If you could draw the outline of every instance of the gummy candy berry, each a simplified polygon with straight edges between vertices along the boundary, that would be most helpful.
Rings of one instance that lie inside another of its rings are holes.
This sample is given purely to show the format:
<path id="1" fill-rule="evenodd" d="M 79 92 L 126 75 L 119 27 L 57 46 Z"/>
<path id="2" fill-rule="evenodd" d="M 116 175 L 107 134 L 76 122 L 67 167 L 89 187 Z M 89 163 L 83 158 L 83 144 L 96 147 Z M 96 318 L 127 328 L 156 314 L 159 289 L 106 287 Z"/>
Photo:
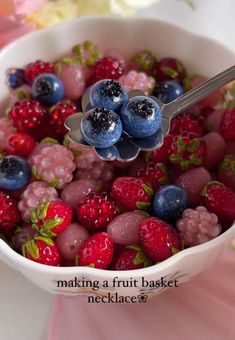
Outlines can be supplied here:
<path id="1" fill-rule="evenodd" d="M 27 161 L 24 159 L 20 157 L 14 156 L 7 156 L 0 161 L 0 188 L 8 190 L 17 190 L 22 188 L 26 185 L 27 185 L 29 181 L 31 176 L 31 172 L 30 167 Z"/>
<path id="2" fill-rule="evenodd" d="M 51 63 L 45 62 L 41 60 L 38 60 L 34 62 L 29 64 L 26 66 L 24 76 L 27 83 L 31 85 L 36 77 L 44 73 L 53 73 L 54 71 L 54 65 Z"/>
<path id="3" fill-rule="evenodd" d="M 92 107 L 101 107 L 112 110 L 118 113 L 122 107 L 128 100 L 128 96 L 126 91 L 119 82 L 111 80 L 102 80 L 93 85 L 90 92 L 90 102 Z"/>
<path id="4" fill-rule="evenodd" d="M 168 80 L 175 80 L 179 82 L 182 82 L 186 75 L 186 71 L 182 63 L 182 62 L 177 59 L 173 58 L 164 58 L 157 63 L 155 72 L 156 80 L 160 82 Z"/>
<path id="5" fill-rule="evenodd" d="M 34 81 L 32 87 L 32 96 L 45 106 L 49 106 L 57 104 L 58 102 L 62 100 L 64 93 L 64 89 L 63 84 L 60 79 L 53 74 L 47 73 L 46 73 L 37 77 Z"/>
<path id="6" fill-rule="evenodd" d="M 84 139 L 88 144 L 98 148 L 106 148 L 111 146 L 116 143 L 119 139 L 122 133 L 122 124 L 120 119 L 118 115 L 114 112 L 110 110 L 103 108 L 95 108 L 87 112 L 83 117 L 81 123 L 81 132 Z"/>
<path id="7" fill-rule="evenodd" d="M 130 99 L 128 103 L 123 107 L 120 114 L 122 121 L 123 125 L 123 129 L 132 136 L 139 138 L 144 138 L 148 137 L 152 135 L 160 128 L 161 124 L 162 117 L 160 108 L 158 104 L 152 99 L 144 96 L 137 96 Z"/>
<path id="8" fill-rule="evenodd" d="M 143 72 L 138 72 L 134 70 L 130 70 L 127 74 L 122 75 L 119 79 L 120 84 L 125 88 L 127 92 L 133 91 L 134 90 L 138 90 L 142 91 L 145 95 L 148 95 L 152 93 L 153 89 L 155 86 L 155 81 L 153 77 L 149 77 Z"/>
<path id="9" fill-rule="evenodd" d="M 94 66 L 94 74 L 93 76 L 94 82 L 104 79 L 118 79 L 124 72 L 125 66 L 122 59 L 116 57 L 108 56 L 104 57 L 99 60 L 98 60 Z"/>

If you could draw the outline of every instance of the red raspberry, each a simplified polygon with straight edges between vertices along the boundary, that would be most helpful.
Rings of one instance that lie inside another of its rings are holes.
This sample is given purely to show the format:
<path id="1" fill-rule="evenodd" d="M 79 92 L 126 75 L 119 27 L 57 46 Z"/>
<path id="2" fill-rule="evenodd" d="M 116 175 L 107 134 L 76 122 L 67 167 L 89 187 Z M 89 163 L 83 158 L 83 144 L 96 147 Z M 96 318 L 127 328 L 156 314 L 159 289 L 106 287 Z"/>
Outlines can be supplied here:
<path id="1" fill-rule="evenodd" d="M 21 221 L 20 212 L 18 209 L 17 202 L 12 198 L 10 194 L 0 191 L 0 230 L 6 231 L 15 227 Z"/>
<path id="2" fill-rule="evenodd" d="M 42 264 L 53 266 L 57 266 L 61 264 L 61 257 L 57 246 L 53 241 L 52 239 L 46 237 L 40 236 L 36 236 L 35 238 L 28 241 L 22 246 L 22 252 L 23 256 L 35 262 Z"/>
<path id="3" fill-rule="evenodd" d="M 159 189 L 161 185 L 167 184 L 169 181 L 168 176 L 168 172 L 166 166 L 162 163 L 158 163 L 156 164 L 152 162 L 149 162 L 140 168 L 137 172 L 137 177 L 141 177 L 145 182 L 150 184 L 154 190 L 155 192 Z"/>
<path id="4" fill-rule="evenodd" d="M 130 270 L 143 268 L 148 266 L 151 265 L 151 262 L 142 251 L 139 245 L 131 245 L 130 246 L 126 246 L 117 256 L 115 260 L 112 265 L 112 269 L 115 270 Z"/>
<path id="5" fill-rule="evenodd" d="M 165 136 L 163 144 L 160 148 L 155 149 L 154 151 L 146 152 L 145 155 L 145 160 L 149 162 L 159 163 L 163 163 L 165 164 L 169 163 L 169 152 L 174 135 L 169 134 Z"/>
<path id="6" fill-rule="evenodd" d="M 62 139 L 67 132 L 67 130 L 64 125 L 65 120 L 71 115 L 77 112 L 79 110 L 78 109 L 74 103 L 70 102 L 60 102 L 52 108 L 52 109 L 49 113 L 49 118 L 50 116 L 49 123 L 51 131 L 53 131 L 53 134 L 56 139 Z"/>
<path id="7" fill-rule="evenodd" d="M 9 115 L 13 125 L 17 128 L 18 131 L 25 132 L 29 131 L 32 132 L 37 128 L 39 128 L 45 120 L 46 118 L 47 112 L 46 110 L 38 101 L 34 100 L 21 100 L 23 101 L 16 102 L 12 109 L 10 110 Z"/>
<path id="8" fill-rule="evenodd" d="M 184 132 L 194 133 L 195 135 L 202 136 L 204 132 L 203 124 L 202 123 L 197 116 L 192 113 L 185 113 L 179 115 L 172 120 L 170 132 L 175 135 L 178 135 L 183 133 Z"/>
<path id="9" fill-rule="evenodd" d="M 10 155 L 15 155 L 27 158 L 31 152 L 32 152 L 36 145 L 36 141 L 35 140 L 30 134 L 21 132 L 15 132 L 10 135 L 7 140 L 6 145 L 6 152 Z"/>
<path id="10" fill-rule="evenodd" d="M 108 234 L 104 232 L 99 232 L 90 237 L 84 241 L 79 250 L 79 257 L 78 261 L 80 266 L 88 266 L 96 268 L 104 269 L 108 268 L 112 260 L 114 251 L 114 246 L 112 238 Z"/>
<path id="11" fill-rule="evenodd" d="M 107 56 L 109 57 L 104 57 L 97 61 L 94 67 L 93 82 L 95 82 L 104 79 L 119 79 L 119 78 L 124 72 L 124 68 L 125 68 L 123 60 L 116 58 L 118 57 Z"/>
<path id="12" fill-rule="evenodd" d="M 221 131 L 223 136 L 226 141 L 235 141 L 235 108 L 231 108 L 233 109 L 226 109 L 223 114 L 221 125 Z"/>
<path id="13" fill-rule="evenodd" d="M 107 226 L 113 219 L 117 215 L 118 211 L 115 201 L 106 193 L 104 192 L 100 194 L 93 193 L 89 194 L 84 202 L 78 206 L 77 211 L 77 217 L 79 222 L 88 229 L 94 230 L 95 229 L 103 229 L 107 227 Z"/>
<path id="14" fill-rule="evenodd" d="M 182 242 L 178 233 L 175 228 L 174 228 L 169 224 L 155 217 L 151 217 L 144 220 L 140 226 L 139 233 L 140 231 L 140 238 L 142 246 L 142 249 L 147 256 L 153 261 L 163 261 L 182 249 Z"/>
<path id="15" fill-rule="evenodd" d="M 193 134 L 186 134 L 184 135 L 174 136 L 169 153 L 169 157 L 170 161 L 183 171 L 186 171 L 192 168 L 203 165 L 206 153 L 206 143 L 203 139 L 199 138 Z"/>
<path id="16" fill-rule="evenodd" d="M 40 60 L 36 60 L 38 61 L 31 63 L 27 65 L 25 69 L 24 76 L 25 80 L 31 85 L 36 77 L 44 73 L 54 73 L 54 65 L 51 63 L 45 62 Z"/>

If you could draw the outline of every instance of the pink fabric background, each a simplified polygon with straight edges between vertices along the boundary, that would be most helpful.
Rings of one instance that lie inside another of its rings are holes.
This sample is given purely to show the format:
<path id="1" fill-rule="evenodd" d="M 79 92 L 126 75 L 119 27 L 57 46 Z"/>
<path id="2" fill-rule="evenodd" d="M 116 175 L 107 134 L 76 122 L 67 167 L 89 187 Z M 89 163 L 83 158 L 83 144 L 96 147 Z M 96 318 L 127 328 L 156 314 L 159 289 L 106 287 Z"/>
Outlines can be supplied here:
<path id="1" fill-rule="evenodd" d="M 171 289 L 144 304 L 120 305 L 116 304 L 87 304 L 87 297 L 70 298 L 56 297 L 54 302 L 48 340 L 118 340 L 122 339 L 133 340 L 212 340 L 235 340 L 235 251 L 228 249 L 223 255 L 217 264 L 208 272 L 177 288 Z"/>

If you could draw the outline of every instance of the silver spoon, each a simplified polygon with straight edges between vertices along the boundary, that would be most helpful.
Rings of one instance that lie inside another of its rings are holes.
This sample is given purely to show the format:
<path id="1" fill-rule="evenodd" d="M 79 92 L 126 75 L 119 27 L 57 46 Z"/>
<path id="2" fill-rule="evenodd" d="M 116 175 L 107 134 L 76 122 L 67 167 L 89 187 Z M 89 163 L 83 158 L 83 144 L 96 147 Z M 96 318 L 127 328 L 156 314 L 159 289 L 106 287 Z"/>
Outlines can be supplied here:
<path id="1" fill-rule="evenodd" d="M 171 124 L 171 120 L 175 117 L 203 99 L 222 86 L 234 80 L 235 80 L 235 65 L 220 73 L 199 86 L 194 88 L 175 100 L 167 104 L 164 104 L 155 97 L 150 97 L 155 100 L 160 107 L 162 114 L 162 123 L 161 127 L 154 135 L 144 139 L 140 139 L 134 138 L 123 132 L 122 136 L 116 144 L 108 148 L 100 149 L 95 148 L 96 152 L 102 160 L 109 161 L 117 160 L 126 162 L 134 160 L 138 155 L 141 150 L 150 151 L 160 147 L 163 143 L 164 137 L 169 132 Z M 80 130 L 80 124 L 83 114 L 84 113 L 78 113 L 69 117 L 65 122 L 65 126 L 69 131 L 67 136 L 72 142 L 83 145 L 90 148 L 93 147 L 88 145 L 83 141 Z M 89 93 L 86 93 L 82 100 L 83 111 L 85 112 L 89 103 Z M 129 93 L 129 98 L 136 96 L 143 95 L 142 91 L 133 91 Z"/>

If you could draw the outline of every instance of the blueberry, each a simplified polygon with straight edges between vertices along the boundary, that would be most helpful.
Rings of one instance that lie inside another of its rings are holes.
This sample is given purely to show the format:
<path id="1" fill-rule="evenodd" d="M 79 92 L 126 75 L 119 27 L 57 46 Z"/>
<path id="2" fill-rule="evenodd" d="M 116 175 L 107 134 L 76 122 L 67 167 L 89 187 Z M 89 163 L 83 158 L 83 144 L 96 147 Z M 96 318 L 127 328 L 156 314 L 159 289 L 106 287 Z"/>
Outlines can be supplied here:
<path id="1" fill-rule="evenodd" d="M 145 138 L 151 136 L 159 129 L 161 125 L 161 121 L 162 117 L 160 108 L 158 104 L 152 99 L 148 97 L 144 96 L 137 96 L 130 99 L 128 103 L 122 108 L 120 115 L 123 125 L 123 130 L 129 134 L 134 137 L 141 138 Z"/>
<path id="2" fill-rule="evenodd" d="M 7 156 L 0 161 L 0 187 L 1 189 L 12 190 L 17 190 L 22 188 L 29 183 L 30 177 L 31 177 L 31 173 L 30 166 L 26 160 L 20 157 L 16 156 Z"/>
<path id="3" fill-rule="evenodd" d="M 163 81 L 165 82 L 160 82 L 155 88 L 153 94 L 155 96 L 163 103 L 165 104 L 170 102 L 174 100 L 180 96 L 184 93 L 184 89 L 183 88 L 180 84 L 175 81 Z"/>
<path id="4" fill-rule="evenodd" d="M 93 108 L 94 107 L 103 107 L 110 110 L 114 111 L 117 113 L 119 113 L 122 107 L 128 100 L 128 95 L 126 91 L 122 86 L 121 84 L 116 81 L 112 80 L 100 80 L 100 81 L 93 85 L 90 92 L 90 102 Z"/>
<path id="5" fill-rule="evenodd" d="M 189 197 L 187 193 L 183 188 L 173 185 L 168 185 L 161 188 L 155 195 L 153 201 L 153 211 L 156 216 L 167 221 L 174 223 L 179 218 L 180 218 L 184 210 L 188 208 L 190 203 L 189 201 Z"/>
<path id="6" fill-rule="evenodd" d="M 7 79 L 8 87 L 11 89 L 15 89 L 19 87 L 25 83 L 24 74 L 24 70 L 22 69 L 9 69 L 7 72 Z"/>
<path id="7" fill-rule="evenodd" d="M 49 73 L 44 73 L 36 78 L 33 83 L 32 88 L 32 96 L 36 99 L 42 104 L 48 106 L 54 105 L 59 102 L 63 99 L 64 91 L 63 83 L 62 83 L 60 79 L 53 74 Z"/>
<path id="8" fill-rule="evenodd" d="M 111 146 L 116 143 L 119 139 L 122 133 L 122 124 L 120 119 L 118 115 L 114 112 L 105 108 L 93 108 L 84 115 L 81 122 L 81 133 L 84 139 L 88 144 L 98 148 L 106 148 Z"/>

